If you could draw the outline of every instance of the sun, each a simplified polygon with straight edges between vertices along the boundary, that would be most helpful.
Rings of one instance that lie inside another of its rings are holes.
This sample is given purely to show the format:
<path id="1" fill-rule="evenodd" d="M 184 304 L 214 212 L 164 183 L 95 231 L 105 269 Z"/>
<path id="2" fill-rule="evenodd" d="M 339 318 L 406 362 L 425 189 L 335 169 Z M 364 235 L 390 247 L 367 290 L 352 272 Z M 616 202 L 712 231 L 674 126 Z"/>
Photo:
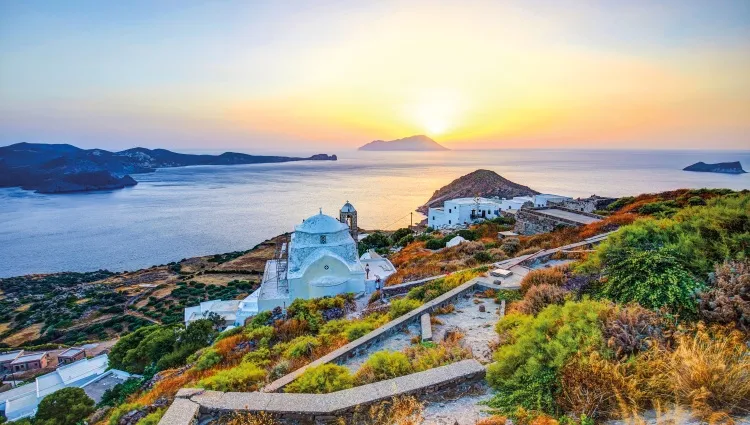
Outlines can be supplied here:
<path id="1" fill-rule="evenodd" d="M 409 105 L 409 113 L 412 117 L 415 127 L 421 128 L 424 133 L 431 136 L 436 136 L 443 135 L 453 129 L 456 125 L 458 121 L 462 102 L 455 92 L 442 90 L 436 90 L 420 94 L 419 99 Z"/>

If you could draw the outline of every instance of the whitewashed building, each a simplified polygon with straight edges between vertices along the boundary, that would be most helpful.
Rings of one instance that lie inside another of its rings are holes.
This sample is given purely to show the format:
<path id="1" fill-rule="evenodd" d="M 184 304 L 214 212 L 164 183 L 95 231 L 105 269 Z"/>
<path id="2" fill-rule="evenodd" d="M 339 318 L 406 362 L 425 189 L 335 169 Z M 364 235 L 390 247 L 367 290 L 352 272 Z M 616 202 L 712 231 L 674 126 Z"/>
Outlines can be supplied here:
<path id="1" fill-rule="evenodd" d="M 288 243 L 283 243 L 273 258 L 266 263 L 261 287 L 235 305 L 230 305 L 231 301 L 214 300 L 185 310 L 185 323 L 207 316 L 212 312 L 220 314 L 228 324 L 233 320 L 233 326 L 243 325 L 246 319 L 263 311 L 270 311 L 277 307 L 285 309 L 297 298 L 309 299 L 346 293 L 362 294 L 372 292 L 379 282 L 383 281 L 396 270 L 388 260 L 372 252 L 365 253 L 360 260 L 357 244 L 354 238 L 357 234 L 357 212 L 348 201 L 341 210 L 339 219 L 323 214 L 322 210 L 296 226 Z"/>
<path id="2" fill-rule="evenodd" d="M 429 208 L 428 213 L 428 226 L 437 229 L 468 225 L 474 222 L 498 217 L 505 213 L 515 214 L 525 204 L 535 207 L 546 207 L 549 202 L 561 202 L 572 198 L 558 195 L 546 194 L 541 194 L 533 196 L 521 196 L 510 199 L 474 198 L 461 198 L 445 201 L 443 207 Z"/>

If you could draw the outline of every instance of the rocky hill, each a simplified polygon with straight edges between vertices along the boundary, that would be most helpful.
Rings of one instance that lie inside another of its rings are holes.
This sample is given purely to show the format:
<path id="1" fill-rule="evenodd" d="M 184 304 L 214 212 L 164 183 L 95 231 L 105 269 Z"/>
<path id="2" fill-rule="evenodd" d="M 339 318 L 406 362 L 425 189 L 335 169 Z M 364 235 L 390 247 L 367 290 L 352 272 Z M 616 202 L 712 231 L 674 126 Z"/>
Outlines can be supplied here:
<path id="1" fill-rule="evenodd" d="M 739 161 L 729 162 L 710 164 L 699 162 L 684 168 L 685 171 L 704 172 L 709 172 L 731 174 L 741 174 L 746 173 Z"/>
<path id="2" fill-rule="evenodd" d="M 12 187 L 19 186 L 24 189 L 37 191 L 41 193 L 59 193 L 98 190 L 118 189 L 138 184 L 129 174 L 152 172 L 159 168 L 178 167 L 197 165 L 227 165 L 269 163 L 309 160 L 337 160 L 336 155 L 320 154 L 305 158 L 278 156 L 262 156 L 228 152 L 218 155 L 201 155 L 183 154 L 161 149 L 134 148 L 118 152 L 96 149 L 84 150 L 68 144 L 41 144 L 20 143 L 0 148 L 0 187 Z"/>
<path id="3" fill-rule="evenodd" d="M 425 135 L 416 135 L 400 139 L 388 141 L 376 140 L 362 146 L 357 150 L 368 151 L 444 151 L 449 149 L 444 147 Z"/>
<path id="4" fill-rule="evenodd" d="M 444 201 L 457 198 L 472 197 L 478 196 L 483 197 L 492 197 L 511 198 L 517 196 L 528 196 L 540 193 L 526 186 L 521 185 L 504 178 L 496 173 L 489 170 L 480 169 L 460 177 L 449 184 L 437 190 L 428 201 L 417 209 L 419 212 L 426 213 L 429 207 L 434 207 L 441 206 Z"/>

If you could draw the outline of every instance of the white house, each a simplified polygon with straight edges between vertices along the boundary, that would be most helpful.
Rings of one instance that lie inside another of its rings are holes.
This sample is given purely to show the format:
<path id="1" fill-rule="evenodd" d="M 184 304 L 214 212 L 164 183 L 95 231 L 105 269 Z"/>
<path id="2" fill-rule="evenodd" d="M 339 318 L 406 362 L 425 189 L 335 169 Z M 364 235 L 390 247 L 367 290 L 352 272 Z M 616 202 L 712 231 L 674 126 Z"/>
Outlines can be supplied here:
<path id="1" fill-rule="evenodd" d="M 361 260 L 358 254 L 358 248 L 353 235 L 357 235 L 357 220 L 355 208 L 348 201 L 341 210 L 339 220 L 321 212 L 306 219 L 296 227 L 288 243 L 284 243 L 274 258 L 266 263 L 261 287 L 241 301 L 229 301 L 213 300 L 185 310 L 185 324 L 214 312 L 225 318 L 226 322 L 238 326 L 243 325 L 246 319 L 263 311 L 270 311 L 277 307 L 284 309 L 298 298 L 308 299 L 347 293 L 361 294 L 374 291 L 378 281 L 382 282 L 396 270 L 390 262 L 374 253 L 365 253 Z"/>
<path id="2" fill-rule="evenodd" d="M 445 201 L 443 207 L 429 208 L 428 213 L 428 226 L 438 229 L 466 225 L 481 220 L 499 217 L 504 213 L 515 213 L 527 202 L 536 207 L 545 207 L 549 201 L 560 201 L 572 199 L 568 197 L 548 194 L 539 194 L 541 195 L 515 197 L 511 199 L 461 198 Z"/>
<path id="3" fill-rule="evenodd" d="M 533 203 L 535 208 L 543 207 L 547 207 L 549 201 L 560 203 L 571 200 L 574 198 L 559 195 L 549 194 L 538 194 L 533 197 L 534 199 Z"/>

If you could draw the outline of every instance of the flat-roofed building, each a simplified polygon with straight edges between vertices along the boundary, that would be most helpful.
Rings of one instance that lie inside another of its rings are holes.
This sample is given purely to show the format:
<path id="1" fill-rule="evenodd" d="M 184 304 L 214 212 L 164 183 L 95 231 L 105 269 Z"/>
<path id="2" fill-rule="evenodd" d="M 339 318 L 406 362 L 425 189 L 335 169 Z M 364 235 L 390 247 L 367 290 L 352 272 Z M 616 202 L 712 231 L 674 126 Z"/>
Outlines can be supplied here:
<path id="1" fill-rule="evenodd" d="M 76 347 L 71 347 L 58 354 L 58 364 L 61 365 L 69 364 L 85 358 L 86 356 L 85 349 Z"/>
<path id="2" fill-rule="evenodd" d="M 23 354 L 24 350 L 17 350 L 1 353 L 0 354 L 0 374 L 11 373 L 13 372 L 11 364 L 16 359 Z"/>
<path id="3" fill-rule="evenodd" d="M 42 352 L 40 353 L 34 353 L 24 354 L 18 357 L 10 363 L 13 373 L 44 368 L 47 367 L 49 360 L 49 352 Z"/>

